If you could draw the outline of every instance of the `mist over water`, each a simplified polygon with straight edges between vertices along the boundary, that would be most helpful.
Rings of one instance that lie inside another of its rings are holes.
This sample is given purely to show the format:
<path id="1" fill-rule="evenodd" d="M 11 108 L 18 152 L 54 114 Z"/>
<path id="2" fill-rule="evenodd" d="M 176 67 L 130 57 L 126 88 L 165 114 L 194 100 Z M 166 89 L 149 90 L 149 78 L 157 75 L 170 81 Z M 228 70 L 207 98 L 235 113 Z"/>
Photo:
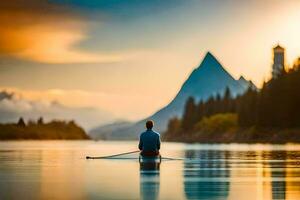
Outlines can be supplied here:
<path id="1" fill-rule="evenodd" d="M 162 143 L 162 157 L 185 158 L 184 160 L 162 160 L 159 170 L 146 173 L 139 168 L 138 154 L 121 157 L 133 159 L 107 160 L 86 160 L 84 156 L 102 156 L 135 150 L 137 143 L 133 142 L 54 141 L 16 141 L 12 142 L 0 142 L 0 199 L 267 199 L 300 199 L 300 145 L 266 145 L 256 144 L 252 145 L 240 144 L 222 144 L 214 145 L 171 143 Z"/>

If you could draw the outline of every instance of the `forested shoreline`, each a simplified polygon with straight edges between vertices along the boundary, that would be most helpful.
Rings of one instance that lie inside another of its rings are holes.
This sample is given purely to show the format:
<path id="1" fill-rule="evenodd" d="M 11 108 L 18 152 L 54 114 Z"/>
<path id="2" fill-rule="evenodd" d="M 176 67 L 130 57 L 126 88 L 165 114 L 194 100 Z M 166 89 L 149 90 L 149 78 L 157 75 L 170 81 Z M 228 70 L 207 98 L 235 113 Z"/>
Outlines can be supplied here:
<path id="1" fill-rule="evenodd" d="M 199 142 L 219 143 L 220 142 L 264 142 L 275 143 L 300 142 L 300 66 L 298 61 L 289 71 L 283 71 L 281 75 L 276 78 L 264 83 L 262 89 L 258 90 L 250 87 L 244 94 L 236 97 L 232 97 L 230 90 L 227 88 L 224 94 L 210 97 L 207 101 L 196 102 L 194 98 L 190 97 L 187 101 L 182 119 L 174 118 L 169 121 L 168 129 L 164 135 L 164 139 L 170 141 Z"/>
<path id="2" fill-rule="evenodd" d="M 43 118 L 39 118 L 36 122 L 32 120 L 26 123 L 21 117 L 17 123 L 12 123 L 0 124 L 0 140 L 24 140 L 28 139 L 33 140 L 61 140 L 59 139 L 68 140 L 76 140 L 89 139 L 89 137 L 84 130 L 73 121 L 65 121 L 55 120 L 45 123 L 44 124 Z"/>

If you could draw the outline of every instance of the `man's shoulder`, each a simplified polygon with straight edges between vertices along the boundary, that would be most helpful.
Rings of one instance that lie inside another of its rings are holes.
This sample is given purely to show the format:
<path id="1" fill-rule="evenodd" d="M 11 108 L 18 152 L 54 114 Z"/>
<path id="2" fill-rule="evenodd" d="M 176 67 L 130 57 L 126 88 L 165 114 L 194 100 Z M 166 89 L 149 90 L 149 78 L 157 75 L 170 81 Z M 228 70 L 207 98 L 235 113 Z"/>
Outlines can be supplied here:
<path id="1" fill-rule="evenodd" d="M 153 133 L 159 136 L 161 135 L 157 132 L 153 130 L 152 131 Z"/>
<path id="2" fill-rule="evenodd" d="M 157 132 L 153 130 L 150 131 L 150 132 L 155 135 L 159 136 L 161 135 Z M 139 135 L 142 136 L 148 134 L 149 130 L 147 130 L 143 132 Z"/>
<path id="3" fill-rule="evenodd" d="M 147 133 L 147 131 L 143 131 L 140 135 L 141 136 L 148 134 Z"/>

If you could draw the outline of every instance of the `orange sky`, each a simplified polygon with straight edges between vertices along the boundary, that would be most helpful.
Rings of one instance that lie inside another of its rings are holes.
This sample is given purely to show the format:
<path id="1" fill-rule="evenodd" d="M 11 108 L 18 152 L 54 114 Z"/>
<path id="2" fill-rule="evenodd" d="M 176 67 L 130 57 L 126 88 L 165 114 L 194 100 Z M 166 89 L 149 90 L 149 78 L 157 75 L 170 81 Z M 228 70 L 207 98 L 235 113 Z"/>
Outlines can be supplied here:
<path id="1" fill-rule="evenodd" d="M 259 86 L 270 77 L 272 58 L 272 47 L 278 43 L 286 48 L 287 65 L 291 65 L 300 54 L 300 44 L 299 40 L 300 30 L 300 1 L 295 0 L 283 1 L 275 0 L 243 2 L 231 0 L 226 2 L 212 1 L 179 2 L 181 1 L 161 2 L 160 6 L 151 2 L 141 1 L 140 3 L 127 1 L 115 2 L 114 6 L 107 2 L 64 1 L 60 0 L 47 2 L 42 0 L 29 0 L 25 2 L 20 0 L 0 3 L 0 55 L 1 59 L 0 68 L 0 88 L 18 92 L 28 99 L 48 101 L 55 100 L 67 105 L 79 107 L 83 106 L 98 107 L 109 111 L 122 118 L 137 119 L 149 115 L 166 104 L 173 98 L 183 82 L 194 68 L 198 66 L 207 51 L 211 51 L 236 79 L 241 75 L 251 80 Z"/>

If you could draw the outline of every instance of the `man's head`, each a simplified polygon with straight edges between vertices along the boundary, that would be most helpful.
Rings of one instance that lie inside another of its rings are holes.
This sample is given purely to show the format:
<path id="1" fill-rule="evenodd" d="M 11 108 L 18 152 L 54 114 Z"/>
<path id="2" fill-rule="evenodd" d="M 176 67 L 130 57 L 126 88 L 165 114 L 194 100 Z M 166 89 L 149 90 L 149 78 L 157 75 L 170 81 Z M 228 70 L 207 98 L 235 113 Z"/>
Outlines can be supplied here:
<path id="1" fill-rule="evenodd" d="M 154 124 L 155 123 L 151 120 L 148 120 L 146 123 L 146 128 L 150 130 L 153 128 Z"/>

